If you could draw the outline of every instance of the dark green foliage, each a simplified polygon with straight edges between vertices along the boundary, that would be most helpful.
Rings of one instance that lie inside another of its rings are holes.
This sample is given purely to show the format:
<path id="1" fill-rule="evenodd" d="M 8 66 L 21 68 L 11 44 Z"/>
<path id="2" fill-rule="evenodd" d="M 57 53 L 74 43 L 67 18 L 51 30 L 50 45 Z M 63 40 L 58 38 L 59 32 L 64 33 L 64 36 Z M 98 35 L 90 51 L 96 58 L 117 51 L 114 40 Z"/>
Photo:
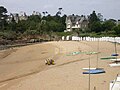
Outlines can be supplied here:
<path id="1" fill-rule="evenodd" d="M 116 36 L 120 36 L 120 23 L 119 25 L 114 27 L 113 30 Z"/>
<path id="2" fill-rule="evenodd" d="M 51 37 L 54 31 L 55 32 L 61 32 L 65 30 L 65 23 L 66 15 L 62 16 L 61 17 L 59 13 L 59 15 L 52 16 L 49 14 L 46 16 L 45 14 L 43 17 L 40 15 L 32 15 L 28 16 L 28 19 L 26 20 L 18 21 L 18 22 L 17 24 L 13 18 L 12 21 L 10 23 L 6 23 L 6 20 L 7 16 L 6 18 L 7 9 L 1 6 L 0 9 L 0 30 L 2 30 L 0 36 L 1 37 L 4 39 L 10 39 L 9 37 L 13 38 L 14 36 L 14 39 L 17 39 L 20 34 L 22 36 L 20 37 L 25 36 L 22 38 L 27 37 L 30 37 L 28 38 L 32 37 L 35 38 L 33 37 L 40 36 L 38 37 L 45 36 L 46 38 L 46 35 Z M 12 36 L 11 34 L 16 34 Z M 61 11 L 61 8 L 60 9 Z"/>
<path id="3" fill-rule="evenodd" d="M 2 6 L 0 6 L 0 31 L 3 30 L 4 30 L 4 29 L 7 24 L 6 20 L 7 18 L 7 14 L 6 16 L 7 10 L 7 9 Z"/>
<path id="4" fill-rule="evenodd" d="M 105 21 L 102 25 L 103 32 L 104 31 L 108 31 L 112 30 L 113 27 L 116 26 L 115 22 L 111 20 L 109 20 Z"/>
<path id="5" fill-rule="evenodd" d="M 95 12 L 94 10 L 91 15 L 90 13 L 89 21 L 91 25 L 93 23 L 99 21 L 100 21 Z"/>
<path id="6" fill-rule="evenodd" d="M 91 25 L 91 31 L 97 33 L 102 31 L 101 23 L 99 22 L 93 22 Z"/>
<path id="7" fill-rule="evenodd" d="M 0 32 L 0 37 L 2 37 L 4 39 L 9 40 L 13 40 L 17 39 L 18 35 L 17 37 L 18 34 L 13 31 L 3 31 L 5 32 Z"/>
<path id="8" fill-rule="evenodd" d="M 117 32 L 118 34 L 117 30 L 119 31 L 120 30 L 114 28 L 118 28 L 118 26 L 116 26 L 116 20 L 112 19 L 107 20 L 103 22 L 104 21 L 100 21 L 100 20 L 96 14 L 94 10 L 91 15 L 90 13 L 89 20 L 89 27 L 87 32 L 91 33 L 93 33 L 88 36 L 92 36 L 90 35 L 95 36 L 99 36 L 97 35 L 102 36 L 114 36 L 118 35 Z"/>
<path id="9" fill-rule="evenodd" d="M 27 21 L 33 21 L 37 23 L 37 22 L 41 22 L 41 15 L 33 15 L 29 16 Z"/>
<path id="10" fill-rule="evenodd" d="M 101 25 L 100 21 L 95 12 L 94 10 L 91 15 L 90 13 L 89 20 L 89 27 L 91 32 L 96 32 L 96 33 L 101 31 Z"/>

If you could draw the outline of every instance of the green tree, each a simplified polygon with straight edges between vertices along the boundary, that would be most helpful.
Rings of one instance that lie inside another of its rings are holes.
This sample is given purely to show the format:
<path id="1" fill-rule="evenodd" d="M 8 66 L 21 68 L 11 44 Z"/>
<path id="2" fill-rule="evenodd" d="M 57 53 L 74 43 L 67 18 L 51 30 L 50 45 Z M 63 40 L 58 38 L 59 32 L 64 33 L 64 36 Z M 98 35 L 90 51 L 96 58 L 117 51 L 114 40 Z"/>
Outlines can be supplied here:
<path id="1" fill-rule="evenodd" d="M 95 22 L 100 21 L 98 17 L 97 16 L 95 11 L 93 11 L 91 15 L 90 13 L 89 20 L 90 25 L 91 24 Z"/>
<path id="2" fill-rule="evenodd" d="M 99 19 L 96 14 L 94 10 L 91 15 L 90 13 L 89 20 L 89 25 L 88 25 L 90 29 L 91 32 L 100 32 L 99 26 L 100 27 L 102 26 L 99 24 L 101 24 Z"/>
<path id="3" fill-rule="evenodd" d="M 114 34 L 118 36 L 120 36 L 120 23 L 119 25 L 114 27 L 113 30 L 115 33 Z"/>
<path id="4" fill-rule="evenodd" d="M 101 32 L 102 31 L 102 27 L 100 22 L 93 22 L 91 26 L 91 31 L 97 33 Z"/>
<path id="5" fill-rule="evenodd" d="M 27 21 L 33 21 L 37 23 L 37 22 L 41 22 L 41 15 L 33 15 L 29 16 Z"/>
<path id="6" fill-rule="evenodd" d="M 7 10 L 5 7 L 1 6 L 0 7 L 0 29 L 4 30 L 5 25 L 6 27 L 7 21 L 6 23 L 7 14 L 6 16 Z"/>
<path id="7" fill-rule="evenodd" d="M 108 32 L 112 30 L 112 28 L 116 26 L 116 23 L 112 20 L 108 20 L 104 22 L 102 26 L 102 30 Z"/>

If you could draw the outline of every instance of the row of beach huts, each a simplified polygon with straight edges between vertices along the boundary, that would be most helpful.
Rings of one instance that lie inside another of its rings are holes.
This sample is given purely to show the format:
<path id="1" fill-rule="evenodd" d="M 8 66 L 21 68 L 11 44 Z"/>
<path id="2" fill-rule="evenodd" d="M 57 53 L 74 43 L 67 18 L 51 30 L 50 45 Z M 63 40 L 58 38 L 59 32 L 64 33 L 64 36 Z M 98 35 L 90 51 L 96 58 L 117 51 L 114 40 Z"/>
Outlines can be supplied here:
<path id="1" fill-rule="evenodd" d="M 63 40 L 67 41 L 71 41 L 69 40 L 74 41 L 99 41 L 97 40 L 101 41 L 105 41 L 114 42 L 120 43 L 120 37 L 98 37 L 100 38 L 92 37 L 85 37 L 71 36 L 62 36 L 62 40 L 65 41 Z"/>

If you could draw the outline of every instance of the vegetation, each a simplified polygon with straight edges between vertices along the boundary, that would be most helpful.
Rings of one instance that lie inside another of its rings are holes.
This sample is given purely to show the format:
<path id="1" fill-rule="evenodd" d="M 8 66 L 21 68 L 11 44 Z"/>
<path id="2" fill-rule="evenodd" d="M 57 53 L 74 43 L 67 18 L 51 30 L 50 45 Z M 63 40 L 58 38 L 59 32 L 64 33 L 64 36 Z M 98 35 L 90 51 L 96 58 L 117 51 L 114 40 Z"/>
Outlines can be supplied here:
<path id="1" fill-rule="evenodd" d="M 16 22 L 13 17 L 12 22 L 7 23 L 6 19 L 7 17 L 7 9 L 2 6 L 0 8 L 0 38 L 3 39 L 9 40 L 28 39 L 26 40 L 36 38 L 42 39 L 40 38 L 50 40 L 55 39 L 55 36 L 59 35 L 58 32 L 62 32 L 64 31 L 66 27 L 65 28 L 65 23 L 66 15 L 61 16 L 60 17 L 62 8 L 59 8 L 59 10 L 54 17 L 47 13 L 49 12 L 43 12 L 44 16 L 43 17 L 40 15 L 32 15 L 28 16 L 28 18 L 29 19 L 25 20 L 20 21 L 20 19 L 16 24 Z M 47 14 L 49 15 L 46 15 Z"/>
<path id="2" fill-rule="evenodd" d="M 71 32 L 64 32 L 64 31 L 66 28 L 65 19 L 66 21 L 66 15 L 61 16 L 61 14 L 62 8 L 59 8 L 57 13 L 56 11 L 56 15 L 52 16 L 46 11 L 47 12 L 41 12 L 44 14 L 43 16 L 39 15 L 30 15 L 27 20 L 18 21 L 17 24 L 13 17 L 11 22 L 8 23 L 6 19 L 7 19 L 8 15 L 7 14 L 7 9 L 5 7 L 1 6 L 0 7 L 0 39 L 9 40 L 13 41 L 16 40 L 24 40 L 37 39 L 54 40 L 59 40 L 64 34 L 64 36 L 74 34 L 74 32 L 75 32 L 80 36 L 120 36 L 120 25 L 117 25 L 115 21 L 116 20 L 110 19 L 111 20 L 102 21 L 100 17 L 96 15 L 96 13 L 94 10 L 89 16 L 89 25 L 88 29 L 83 32 L 80 32 L 83 30 L 80 30 Z"/>
<path id="3" fill-rule="evenodd" d="M 90 14 L 89 21 L 89 25 L 90 33 L 96 33 L 92 36 L 96 35 L 103 36 L 120 36 L 120 31 L 119 33 L 120 29 L 118 29 L 119 27 L 119 25 L 117 25 L 116 20 L 112 19 L 107 20 L 103 21 L 100 20 L 96 14 L 94 10 L 92 14 Z"/>

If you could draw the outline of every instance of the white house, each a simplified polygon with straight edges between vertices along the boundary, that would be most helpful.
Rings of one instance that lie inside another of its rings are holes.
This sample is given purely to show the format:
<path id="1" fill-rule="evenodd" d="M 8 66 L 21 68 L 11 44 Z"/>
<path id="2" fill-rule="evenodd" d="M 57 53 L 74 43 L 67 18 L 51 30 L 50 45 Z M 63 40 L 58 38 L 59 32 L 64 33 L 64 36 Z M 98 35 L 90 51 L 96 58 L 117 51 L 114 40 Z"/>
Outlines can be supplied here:
<path id="1" fill-rule="evenodd" d="M 76 15 L 72 14 L 74 15 L 70 15 L 66 17 L 66 32 L 71 31 L 73 31 L 77 29 L 77 30 L 80 29 L 84 29 L 88 28 L 88 18 L 85 16 L 81 15 L 81 16 Z"/>

